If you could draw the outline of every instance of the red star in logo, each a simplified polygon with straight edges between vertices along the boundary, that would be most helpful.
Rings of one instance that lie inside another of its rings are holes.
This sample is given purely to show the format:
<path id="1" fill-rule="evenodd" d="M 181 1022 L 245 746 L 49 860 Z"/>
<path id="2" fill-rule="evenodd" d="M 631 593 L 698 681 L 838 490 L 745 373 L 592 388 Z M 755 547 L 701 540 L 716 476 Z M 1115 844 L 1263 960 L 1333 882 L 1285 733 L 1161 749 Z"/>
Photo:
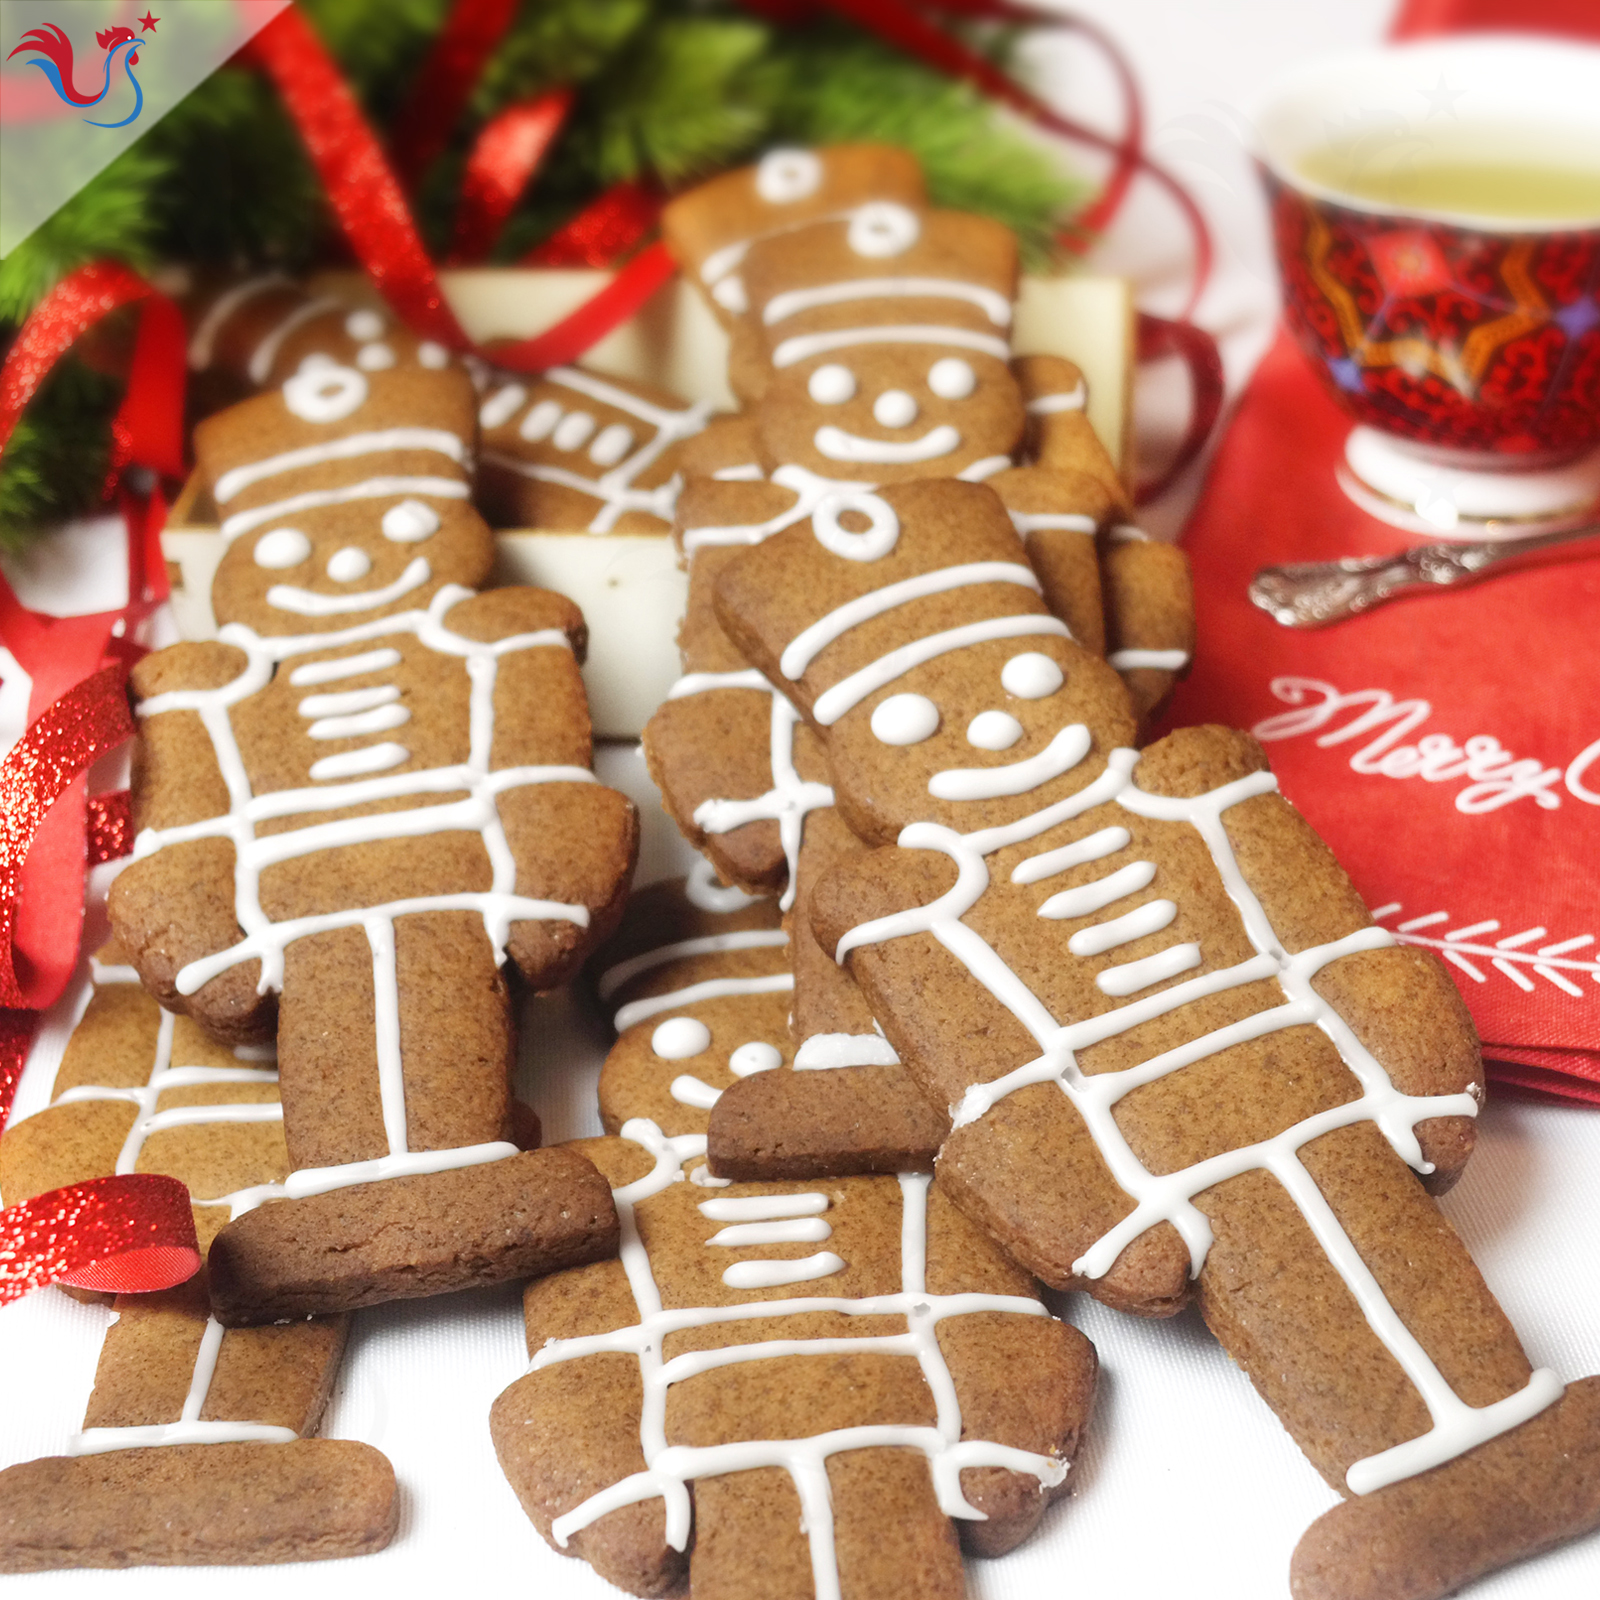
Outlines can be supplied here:
<path id="1" fill-rule="evenodd" d="M 148 32 L 155 32 L 156 24 L 162 19 L 151 15 L 148 10 L 142 18 L 138 18 L 141 24 L 141 31 Z"/>

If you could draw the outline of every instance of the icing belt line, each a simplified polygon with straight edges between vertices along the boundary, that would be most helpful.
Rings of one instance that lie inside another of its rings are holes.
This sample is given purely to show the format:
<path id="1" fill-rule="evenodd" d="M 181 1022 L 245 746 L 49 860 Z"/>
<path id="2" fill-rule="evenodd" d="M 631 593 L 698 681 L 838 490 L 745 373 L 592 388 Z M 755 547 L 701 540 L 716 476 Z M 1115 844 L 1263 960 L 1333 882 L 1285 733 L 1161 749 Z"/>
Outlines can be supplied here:
<path id="1" fill-rule="evenodd" d="M 613 1192 L 621 1226 L 621 1258 L 640 1316 L 636 1324 L 608 1334 L 551 1341 L 533 1356 L 530 1371 L 599 1353 L 632 1353 L 639 1361 L 643 1392 L 640 1435 L 646 1468 L 591 1496 L 553 1522 L 552 1534 L 558 1546 L 612 1510 L 658 1498 L 664 1502 L 667 1541 L 675 1550 L 687 1549 L 691 1524 L 690 1480 L 757 1468 L 778 1466 L 789 1472 L 801 1504 L 817 1600 L 841 1600 L 827 1457 L 845 1450 L 890 1446 L 920 1450 L 926 1457 L 940 1508 L 948 1517 L 983 1520 L 961 1491 L 961 1471 L 993 1466 L 1031 1475 L 1048 1487 L 1065 1480 L 1065 1462 L 989 1441 L 963 1440 L 959 1400 L 936 1336 L 943 1318 L 988 1310 L 1047 1317 L 1045 1306 L 1032 1299 L 984 1294 L 934 1295 L 926 1290 L 926 1174 L 902 1174 L 901 1291 L 857 1299 L 825 1297 L 759 1301 L 732 1307 L 665 1309 L 638 1227 L 635 1207 L 683 1178 L 683 1163 L 706 1153 L 703 1134 L 667 1138 L 652 1121 L 633 1118 L 621 1132 L 656 1157 L 651 1174 Z M 735 1362 L 829 1353 L 891 1353 L 916 1358 L 936 1404 L 934 1426 L 863 1426 L 798 1439 L 749 1441 L 699 1448 L 668 1444 L 666 1401 L 672 1384 Z M 816 1312 L 906 1318 L 907 1333 L 862 1339 L 783 1340 L 686 1353 L 669 1361 L 662 1356 L 666 1336 L 681 1329 Z"/>

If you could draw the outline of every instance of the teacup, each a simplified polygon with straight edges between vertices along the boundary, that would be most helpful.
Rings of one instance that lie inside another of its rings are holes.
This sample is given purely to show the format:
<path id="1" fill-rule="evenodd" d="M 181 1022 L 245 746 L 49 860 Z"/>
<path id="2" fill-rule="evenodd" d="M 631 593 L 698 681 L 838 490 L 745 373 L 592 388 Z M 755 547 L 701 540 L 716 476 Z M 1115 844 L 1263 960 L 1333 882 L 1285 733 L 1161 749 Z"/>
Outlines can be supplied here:
<path id="1" fill-rule="evenodd" d="M 1579 519 L 1600 497 L 1600 165 L 1600 48 L 1513 35 L 1470 35 L 1328 56 L 1279 78 L 1254 109 L 1257 153 L 1269 196 L 1288 324 L 1335 399 L 1359 424 L 1346 449 L 1350 493 L 1387 520 L 1437 535 L 1510 536 Z"/>

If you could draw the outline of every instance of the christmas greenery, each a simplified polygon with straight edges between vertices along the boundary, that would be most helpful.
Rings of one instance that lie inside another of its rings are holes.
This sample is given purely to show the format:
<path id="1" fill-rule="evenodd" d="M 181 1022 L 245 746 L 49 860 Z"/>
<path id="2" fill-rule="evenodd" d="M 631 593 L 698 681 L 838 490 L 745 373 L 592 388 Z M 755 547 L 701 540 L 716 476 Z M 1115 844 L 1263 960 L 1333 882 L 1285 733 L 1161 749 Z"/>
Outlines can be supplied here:
<path id="1" fill-rule="evenodd" d="M 429 248 L 441 255 L 450 236 L 462 165 L 479 128 L 503 107 L 561 85 L 577 89 L 575 106 L 556 146 L 503 232 L 492 259 L 513 262 L 613 182 L 633 179 L 670 191 L 775 144 L 871 139 L 900 143 L 921 159 L 934 203 L 991 214 L 1018 232 L 1026 261 L 1040 265 L 1052 254 L 1054 235 L 1083 190 L 1050 152 L 979 96 L 836 19 L 784 28 L 731 0 L 526 0 L 477 87 L 449 148 L 424 176 L 414 203 Z M 0 263 L 0 344 L 56 280 L 84 262 L 111 256 L 147 273 L 163 262 L 304 270 L 339 255 L 339 244 L 315 172 L 269 83 L 251 68 L 228 65 L 211 76 Z M 70 356 L 34 403 L 0 459 L 0 543 L 15 547 L 41 523 L 87 509 L 103 490 L 106 430 L 117 387 Z M 450 0 L 300 0 L 300 5 L 340 64 L 381 137 L 404 108 L 412 83 L 449 10 Z M 1004 62 L 1012 38 L 992 31 L 976 42 Z"/>

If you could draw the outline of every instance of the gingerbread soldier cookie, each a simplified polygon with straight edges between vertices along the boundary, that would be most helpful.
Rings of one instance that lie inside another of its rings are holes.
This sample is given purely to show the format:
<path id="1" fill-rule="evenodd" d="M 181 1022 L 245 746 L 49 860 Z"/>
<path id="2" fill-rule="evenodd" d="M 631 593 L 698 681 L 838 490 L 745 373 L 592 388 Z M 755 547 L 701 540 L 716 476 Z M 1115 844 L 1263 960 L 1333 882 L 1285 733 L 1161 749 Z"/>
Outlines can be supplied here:
<path id="1" fill-rule="evenodd" d="M 290 1197 L 258 1208 L 223 1229 L 209 1257 L 214 1311 L 225 1324 L 265 1321 L 502 1280 L 610 1252 L 616 1228 L 604 1182 L 571 1152 L 519 1152 L 511 1137 L 509 1000 L 499 968 L 507 955 L 535 989 L 564 982 L 619 916 L 636 848 L 636 817 L 628 800 L 594 782 L 578 658 L 584 630 L 575 606 L 546 590 L 473 591 L 492 561 L 492 536 L 469 504 L 477 397 L 460 370 L 362 370 L 312 355 L 285 384 L 202 423 L 196 449 L 229 541 L 212 587 L 219 641 L 175 646 L 141 661 L 133 676 L 142 730 L 135 777 L 136 859 L 114 884 L 109 909 L 119 942 L 149 991 L 226 1042 L 277 1038 Z"/>

